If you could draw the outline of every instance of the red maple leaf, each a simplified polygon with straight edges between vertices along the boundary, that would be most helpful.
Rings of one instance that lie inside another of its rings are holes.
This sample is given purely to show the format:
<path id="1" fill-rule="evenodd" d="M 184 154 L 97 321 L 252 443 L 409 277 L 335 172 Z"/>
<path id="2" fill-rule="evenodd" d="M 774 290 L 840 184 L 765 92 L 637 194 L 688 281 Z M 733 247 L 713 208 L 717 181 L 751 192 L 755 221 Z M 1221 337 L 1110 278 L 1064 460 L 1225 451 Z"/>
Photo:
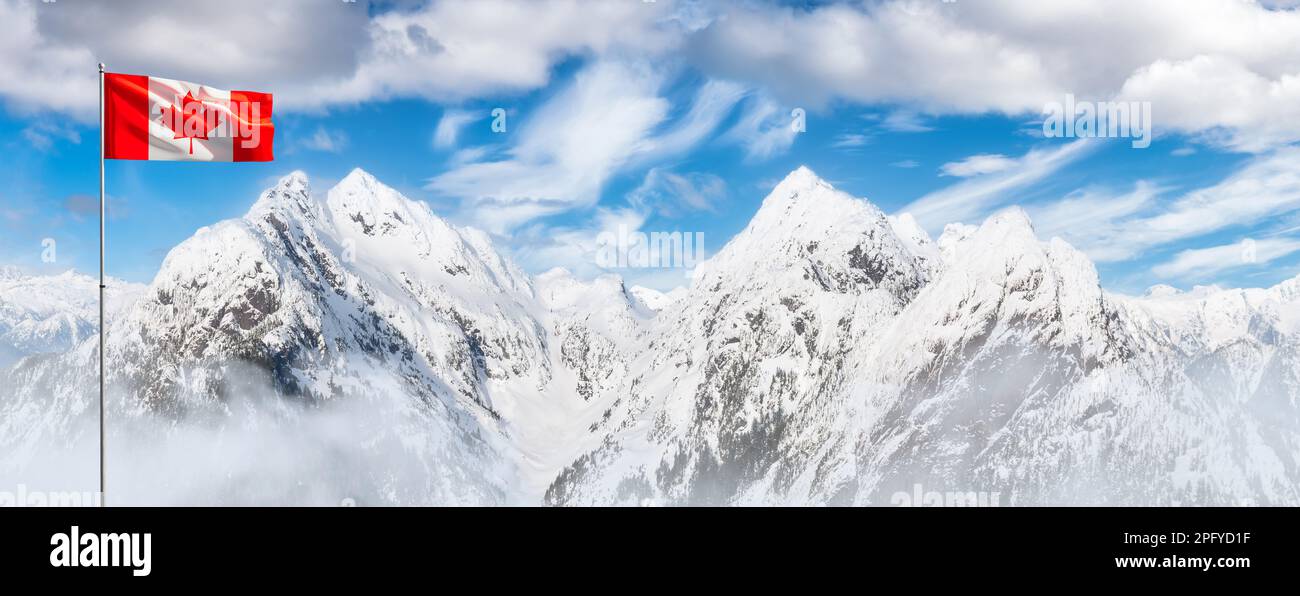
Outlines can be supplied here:
<path id="1" fill-rule="evenodd" d="M 173 131 L 175 140 L 185 138 L 190 140 L 189 154 L 193 154 L 193 139 L 207 140 L 210 129 L 208 121 L 208 110 L 203 102 L 193 97 L 192 92 L 187 92 L 185 96 L 180 99 L 180 109 L 174 104 L 168 106 L 165 111 L 164 124 Z"/>

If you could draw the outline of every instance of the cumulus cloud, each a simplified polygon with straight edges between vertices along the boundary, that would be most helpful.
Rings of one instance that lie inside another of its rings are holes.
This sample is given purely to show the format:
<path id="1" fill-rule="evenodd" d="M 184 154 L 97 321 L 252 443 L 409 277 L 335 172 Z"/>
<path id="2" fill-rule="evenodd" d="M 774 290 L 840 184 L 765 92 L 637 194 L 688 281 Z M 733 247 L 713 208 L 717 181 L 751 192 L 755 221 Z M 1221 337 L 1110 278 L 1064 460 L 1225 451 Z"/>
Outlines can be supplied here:
<path id="1" fill-rule="evenodd" d="M 529 91 L 549 85 L 556 63 L 570 58 L 605 59 L 631 55 L 688 62 L 713 79 L 731 80 L 771 93 L 776 104 L 815 110 L 836 101 L 907 108 L 889 113 L 880 125 L 894 131 L 927 131 L 926 117 L 947 114 L 1033 114 L 1069 93 L 1089 102 L 1122 99 L 1152 102 L 1157 132 L 1185 132 L 1230 149 L 1261 152 L 1300 138 L 1300 12 L 1281 0 L 1264 4 L 1239 0 L 1064 0 L 1046 5 L 1038 0 L 990 0 L 948 3 L 913 0 L 826 3 L 807 8 L 776 2 L 731 3 L 711 0 L 642 2 L 439 0 L 417 4 L 234 0 L 163 13 L 147 0 L 92 3 L 76 0 L 47 3 L 0 0 L 0 96 L 13 109 L 72 112 L 89 121 L 94 111 L 96 60 L 106 61 L 113 71 L 146 73 L 277 93 L 277 108 L 304 109 L 398 97 L 418 97 L 440 102 Z M 757 137 L 756 152 L 779 146 L 780 136 Z"/>
<path id="2" fill-rule="evenodd" d="M 657 53 L 678 45 L 682 29 L 671 19 L 674 3 L 608 2 L 584 2 L 577 0 L 550 0 L 539 2 L 513 2 L 506 0 L 441 0 L 418 9 L 383 12 L 374 18 L 367 29 L 369 39 L 355 70 L 347 76 L 324 81 L 313 87 L 313 94 L 327 101 L 359 102 L 378 97 L 424 97 L 448 102 L 495 93 L 536 89 L 549 83 L 553 64 L 564 57 L 578 55 L 601 55 L 617 52 Z"/>
<path id="3" fill-rule="evenodd" d="M 1213 144 L 1236 150 L 1258 152 L 1300 139 L 1300 64 L 1290 65 L 1290 72 L 1281 72 L 1275 77 L 1252 70 L 1248 64 L 1232 57 L 1199 55 L 1190 59 L 1178 61 L 1160 60 L 1142 69 L 1126 81 L 1120 93 L 1126 99 L 1152 102 L 1156 127 L 1195 134 Z"/>
<path id="4" fill-rule="evenodd" d="M 879 2 L 832 3 L 809 9 L 763 3 L 732 4 L 718 10 L 724 14 L 692 38 L 692 55 L 697 64 L 714 75 L 762 83 L 787 104 L 820 106 L 837 99 L 869 104 L 905 105 L 928 114 L 1039 113 L 1047 102 L 1060 101 L 1068 93 L 1094 102 L 1119 98 L 1152 102 L 1157 128 L 1205 135 L 1205 140 L 1242 150 L 1257 151 L 1300 139 L 1297 93 L 1300 88 L 1300 12 L 1279 10 L 1240 0 L 1085 0 L 1044 3 L 1038 0 L 994 0 L 948 3 L 888 0 Z"/>
<path id="5" fill-rule="evenodd" d="M 437 0 L 426 4 L 347 2 L 233 0 L 185 5 L 184 10 L 160 11 L 158 3 L 147 0 L 118 0 L 110 3 L 68 0 L 51 3 L 0 0 L 0 96 L 12 107 L 24 110 L 69 112 L 89 122 L 95 115 L 97 61 L 105 62 L 111 71 L 157 75 L 234 88 L 274 92 L 277 108 L 308 109 L 394 97 L 417 97 L 446 102 L 490 93 L 528 91 L 548 84 L 554 63 L 571 56 L 618 52 L 655 53 L 677 46 L 684 29 L 672 3 L 481 0 Z"/>
<path id="6" fill-rule="evenodd" d="M 277 108 L 288 103 L 312 102 L 295 91 L 320 79 L 346 76 L 357 68 L 359 54 L 368 45 L 365 5 L 292 0 L 270 3 L 252 0 L 186 4 L 184 10 L 160 12 L 158 3 L 145 0 L 121 0 L 109 3 L 69 0 L 49 3 L 0 0 L 0 94 L 9 106 L 20 110 L 67 112 L 89 121 L 95 116 L 97 96 L 97 62 L 105 62 L 110 71 L 153 75 L 190 80 L 221 87 L 276 92 Z"/>

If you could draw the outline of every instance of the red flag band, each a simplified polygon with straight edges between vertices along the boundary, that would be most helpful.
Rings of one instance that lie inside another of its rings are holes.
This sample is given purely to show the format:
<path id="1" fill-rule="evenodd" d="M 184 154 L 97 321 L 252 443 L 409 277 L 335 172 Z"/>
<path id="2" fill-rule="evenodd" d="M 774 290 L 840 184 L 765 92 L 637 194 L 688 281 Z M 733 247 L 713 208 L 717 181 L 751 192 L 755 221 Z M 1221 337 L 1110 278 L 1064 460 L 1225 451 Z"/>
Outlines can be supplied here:
<path id="1" fill-rule="evenodd" d="M 243 91 L 229 91 L 187 82 L 147 76 L 105 73 L 104 94 L 105 159 L 192 161 L 273 161 L 272 94 Z"/>

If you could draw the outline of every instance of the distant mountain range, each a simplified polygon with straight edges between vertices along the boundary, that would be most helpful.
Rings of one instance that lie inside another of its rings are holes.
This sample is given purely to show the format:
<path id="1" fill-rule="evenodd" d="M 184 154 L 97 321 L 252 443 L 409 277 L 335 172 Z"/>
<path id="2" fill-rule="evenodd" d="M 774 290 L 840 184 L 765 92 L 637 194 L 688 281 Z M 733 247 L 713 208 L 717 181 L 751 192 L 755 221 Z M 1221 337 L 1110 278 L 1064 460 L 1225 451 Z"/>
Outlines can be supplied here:
<path id="1" fill-rule="evenodd" d="M 616 275 L 581 281 L 562 269 L 531 277 L 495 248 L 486 233 L 454 226 L 358 169 L 320 197 L 297 172 L 263 193 L 245 217 L 203 229 L 171 251 L 151 285 L 111 282 L 108 354 L 116 488 L 131 502 L 326 502 L 348 497 L 364 504 L 891 504 L 895 495 L 916 490 L 998 493 L 1002 504 L 1300 504 L 1300 277 L 1268 289 L 1155 290 L 1140 298 L 1105 293 L 1090 260 L 1061 240 L 1040 241 L 1022 210 L 1005 210 L 978 226 L 952 225 L 935 241 L 906 215 L 891 217 L 799 168 L 774 188 L 746 229 L 697 269 L 690 287 L 667 294 L 625 285 Z M 51 453 L 83 453 L 92 435 L 97 391 L 95 281 L 82 276 L 26 277 L 7 269 L 0 276 L 0 345 L 9 366 L 0 388 L 0 478 L 33 479 Z"/>

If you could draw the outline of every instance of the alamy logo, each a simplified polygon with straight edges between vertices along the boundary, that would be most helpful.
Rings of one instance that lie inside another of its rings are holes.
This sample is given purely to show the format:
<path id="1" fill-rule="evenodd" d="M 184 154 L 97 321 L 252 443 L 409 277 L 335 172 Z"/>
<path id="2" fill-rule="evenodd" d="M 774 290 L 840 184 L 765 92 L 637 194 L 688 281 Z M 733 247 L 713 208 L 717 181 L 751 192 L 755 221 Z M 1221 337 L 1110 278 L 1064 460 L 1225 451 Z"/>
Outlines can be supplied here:
<path id="1" fill-rule="evenodd" d="M 1067 93 L 1064 103 L 1050 102 L 1044 106 L 1043 134 L 1047 138 L 1132 138 L 1131 147 L 1144 149 L 1150 146 L 1152 130 L 1150 102 L 1101 102 L 1077 101 L 1073 95 Z"/>
<path id="2" fill-rule="evenodd" d="M 701 260 L 704 250 L 704 236 L 702 232 L 652 232 L 648 234 L 639 231 L 631 232 L 626 225 L 619 225 L 617 233 L 603 232 L 597 236 L 596 264 L 603 268 L 680 268 L 691 270 Z"/>
<path id="3" fill-rule="evenodd" d="M 50 564 L 54 567 L 122 567 L 131 569 L 134 576 L 139 577 L 148 576 L 151 571 L 151 533 L 91 533 L 81 534 L 78 526 L 72 526 L 69 533 L 56 533 L 51 538 Z"/>
<path id="4" fill-rule="evenodd" d="M 96 507 L 102 504 L 102 496 L 99 492 L 53 491 L 28 490 L 27 485 L 19 484 L 16 491 L 0 491 L 0 508 L 7 507 Z"/>
<path id="5" fill-rule="evenodd" d="M 193 140 L 231 137 L 239 140 L 241 148 L 259 148 L 262 127 L 255 124 L 261 121 L 261 103 L 257 101 L 242 101 L 236 102 L 203 96 L 195 97 L 192 92 L 187 91 L 184 96 L 177 94 L 170 104 L 156 103 L 151 106 L 153 120 L 173 133 L 175 140 L 189 140 L 189 154 L 193 154 Z"/>
<path id="6" fill-rule="evenodd" d="M 1001 492 L 973 491 L 927 491 L 919 484 L 914 484 L 912 492 L 900 491 L 893 493 L 890 501 L 892 505 L 902 507 L 999 507 L 1001 503 Z"/>

